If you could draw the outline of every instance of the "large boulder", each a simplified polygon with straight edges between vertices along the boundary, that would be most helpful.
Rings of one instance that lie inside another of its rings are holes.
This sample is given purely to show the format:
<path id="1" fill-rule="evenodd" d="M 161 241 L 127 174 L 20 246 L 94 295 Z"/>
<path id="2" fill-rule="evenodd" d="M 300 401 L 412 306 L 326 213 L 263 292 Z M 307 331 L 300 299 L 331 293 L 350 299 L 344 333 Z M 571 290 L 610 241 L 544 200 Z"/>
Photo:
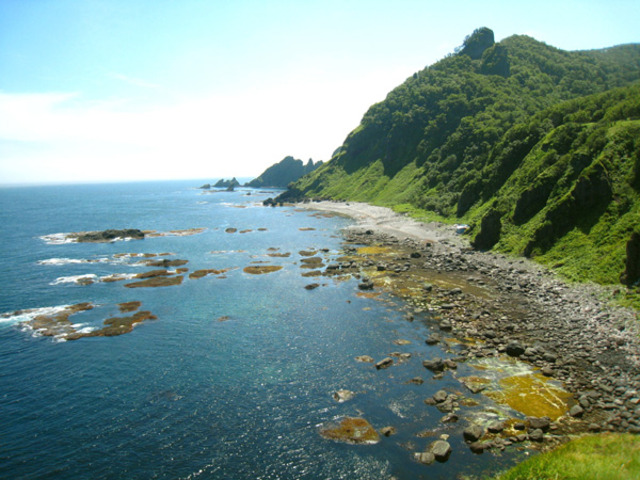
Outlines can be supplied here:
<path id="1" fill-rule="evenodd" d="M 430 445 L 429 450 L 434 456 L 436 460 L 443 462 L 447 460 L 450 455 L 452 450 L 450 445 L 447 441 L 441 440 L 437 440 Z"/>
<path id="2" fill-rule="evenodd" d="M 464 430 L 463 433 L 464 440 L 468 442 L 475 442 L 482 438 L 485 432 L 483 427 L 479 425 L 471 425 Z"/>

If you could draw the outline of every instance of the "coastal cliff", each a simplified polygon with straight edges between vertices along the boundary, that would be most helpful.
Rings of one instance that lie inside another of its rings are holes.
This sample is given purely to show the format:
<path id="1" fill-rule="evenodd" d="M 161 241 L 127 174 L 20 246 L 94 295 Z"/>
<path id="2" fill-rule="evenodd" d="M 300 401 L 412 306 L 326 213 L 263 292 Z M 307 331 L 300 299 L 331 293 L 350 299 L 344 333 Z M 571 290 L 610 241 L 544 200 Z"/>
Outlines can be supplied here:
<path id="1" fill-rule="evenodd" d="M 388 94 L 385 100 L 372 106 L 328 163 L 293 183 L 277 202 L 315 198 L 363 201 L 415 215 L 471 225 L 468 231 L 477 249 L 490 249 L 534 258 L 572 279 L 633 285 L 638 281 L 634 256 L 640 208 L 640 144 L 640 45 L 634 44 L 589 51 L 563 51 L 527 36 L 515 35 L 495 44 L 492 30 L 483 27 L 474 32 L 455 53 L 418 72 Z"/>

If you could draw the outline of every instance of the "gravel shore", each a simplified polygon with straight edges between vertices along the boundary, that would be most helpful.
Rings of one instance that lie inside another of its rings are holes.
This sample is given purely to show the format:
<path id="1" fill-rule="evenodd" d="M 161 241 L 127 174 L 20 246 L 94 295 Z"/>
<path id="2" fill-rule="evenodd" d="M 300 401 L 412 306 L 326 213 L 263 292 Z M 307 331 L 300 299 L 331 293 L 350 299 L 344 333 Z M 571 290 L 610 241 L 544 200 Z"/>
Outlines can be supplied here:
<path id="1" fill-rule="evenodd" d="M 462 353 L 468 360 L 507 354 L 530 363 L 546 375 L 562 382 L 573 395 L 575 401 L 564 423 L 559 420 L 557 429 L 567 434 L 603 431 L 614 431 L 640 433 L 640 334 L 638 312 L 613 305 L 608 300 L 611 291 L 595 284 L 568 284 L 543 267 L 527 259 L 474 251 L 464 236 L 457 235 L 454 227 L 435 223 L 420 223 L 386 208 L 361 203 L 316 202 L 299 205 L 303 208 L 351 217 L 356 223 L 343 231 L 347 243 L 387 246 L 400 253 L 395 264 L 375 264 L 376 260 L 367 259 L 371 267 L 393 271 L 397 275 L 409 275 L 418 269 L 427 279 L 431 275 L 435 280 L 406 299 L 417 309 L 428 309 L 438 321 L 434 327 L 458 338 L 471 338 L 479 341 L 464 348 Z"/>

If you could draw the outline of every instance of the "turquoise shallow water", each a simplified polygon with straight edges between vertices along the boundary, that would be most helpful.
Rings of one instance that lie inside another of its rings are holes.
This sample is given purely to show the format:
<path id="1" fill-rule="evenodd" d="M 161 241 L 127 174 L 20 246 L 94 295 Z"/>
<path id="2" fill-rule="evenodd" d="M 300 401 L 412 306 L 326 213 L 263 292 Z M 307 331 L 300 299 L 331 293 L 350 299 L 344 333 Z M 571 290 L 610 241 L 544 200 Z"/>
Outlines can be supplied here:
<path id="1" fill-rule="evenodd" d="M 12 188 L 0 189 L 0 250 L 3 275 L 0 281 L 0 313 L 91 302 L 95 309 L 70 317 L 78 328 L 97 328 L 106 317 L 119 316 L 118 303 L 136 301 L 158 318 L 138 325 L 130 334 L 65 341 L 36 335 L 19 323 L 25 316 L 7 315 L 0 320 L 0 478 L 115 479 L 119 478 L 288 479 L 454 478 L 460 473 L 477 473 L 507 459 L 472 455 L 462 443 L 460 432 L 464 424 L 446 427 L 439 423 L 442 414 L 422 401 L 439 389 L 460 390 L 460 384 L 448 375 L 440 381 L 432 380 L 420 361 L 444 353 L 423 343 L 430 330 L 426 317 L 407 323 L 399 305 L 358 297 L 357 280 L 302 278 L 300 250 L 321 250 L 328 261 L 342 254 L 341 228 L 349 224 L 349 219 L 321 217 L 291 208 L 263 208 L 260 201 L 274 193 L 249 190 L 207 193 L 194 188 L 198 181 L 80 186 Z M 226 274 L 189 280 L 172 287 L 129 289 L 121 282 L 80 285 L 71 280 L 84 275 L 96 280 L 112 274 L 136 274 L 151 269 L 133 264 L 140 259 L 118 257 L 125 253 L 173 253 L 168 259 L 186 259 L 188 269 L 230 269 Z M 346 415 L 366 417 L 377 429 L 393 424 L 399 433 L 371 446 L 346 445 L 325 440 L 318 434 L 321 425 Z M 204 232 L 190 236 L 168 236 L 103 244 L 47 243 L 43 235 L 110 228 L 136 228 L 163 231 L 204 227 Z M 449 435 L 454 452 L 449 462 L 428 467 L 412 462 L 412 450 L 423 450 L 434 438 L 420 438 L 417 434 L 428 429 Z M 395 351 L 412 353 L 410 362 L 381 371 L 353 359 L 367 354 L 378 360 Z M 242 270 L 254 261 L 283 266 L 280 271 L 263 275 L 249 275 Z M 357 392 L 353 400 L 338 404 L 331 395 L 342 387 Z M 416 375 L 425 379 L 423 386 L 405 383 Z M 313 281 L 324 285 L 311 291 L 303 287 Z M 392 341 L 401 338 L 412 342 L 398 347 Z M 287 257 L 268 257 L 272 252 L 292 254 Z"/>

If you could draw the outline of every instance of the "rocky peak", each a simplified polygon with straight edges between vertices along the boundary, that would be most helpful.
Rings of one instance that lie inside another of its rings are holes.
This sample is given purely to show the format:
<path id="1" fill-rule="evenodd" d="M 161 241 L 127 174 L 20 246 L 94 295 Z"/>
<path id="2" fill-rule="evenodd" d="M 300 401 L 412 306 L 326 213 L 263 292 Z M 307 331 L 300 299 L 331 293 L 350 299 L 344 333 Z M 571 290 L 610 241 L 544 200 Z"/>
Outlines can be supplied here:
<path id="1" fill-rule="evenodd" d="M 494 32 L 490 29 L 486 27 L 482 27 L 477 29 L 470 35 L 466 37 L 463 44 L 458 53 L 467 55 L 472 59 L 480 59 L 485 50 L 493 46 L 495 42 L 494 37 Z"/>

